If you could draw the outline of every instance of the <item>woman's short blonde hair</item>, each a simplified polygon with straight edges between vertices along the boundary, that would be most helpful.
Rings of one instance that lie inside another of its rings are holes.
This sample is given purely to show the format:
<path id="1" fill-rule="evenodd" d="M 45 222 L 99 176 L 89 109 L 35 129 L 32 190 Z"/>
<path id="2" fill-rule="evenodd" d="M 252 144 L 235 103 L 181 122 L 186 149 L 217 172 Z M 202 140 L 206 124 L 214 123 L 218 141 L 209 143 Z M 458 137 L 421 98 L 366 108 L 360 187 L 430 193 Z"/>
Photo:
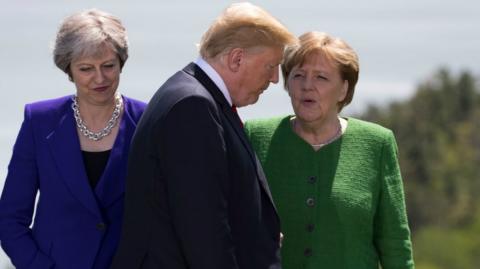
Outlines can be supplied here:
<path id="1" fill-rule="evenodd" d="M 200 54 L 204 59 L 210 59 L 215 57 L 234 48 L 249 48 L 257 46 L 278 47 L 284 47 L 285 45 L 293 42 L 296 38 L 287 30 L 288 29 L 267 12 L 260 7 L 247 3 L 237 3 L 231 5 L 218 17 L 204 34 L 199 44 Z"/>
<path id="2" fill-rule="evenodd" d="M 343 80 L 348 80 L 348 90 L 345 99 L 338 103 L 338 110 L 339 112 L 352 101 L 356 84 L 358 80 L 359 72 L 359 62 L 358 57 L 354 50 L 344 41 L 338 38 L 333 37 L 326 33 L 320 32 L 308 32 L 300 36 L 297 43 L 286 48 L 282 65 L 282 72 L 284 79 L 284 86 L 288 91 L 288 79 L 292 69 L 296 66 L 301 66 L 311 54 L 320 52 L 322 54 L 337 67 Z"/>
<path id="3" fill-rule="evenodd" d="M 126 30 L 119 19 L 111 14 L 95 9 L 88 10 L 76 13 L 64 19 L 57 34 L 53 50 L 54 61 L 57 67 L 66 73 L 71 77 L 70 68 L 71 61 L 81 57 L 85 57 L 101 55 L 106 48 L 112 49 L 119 57 L 121 69 L 128 58 L 128 43 Z"/>

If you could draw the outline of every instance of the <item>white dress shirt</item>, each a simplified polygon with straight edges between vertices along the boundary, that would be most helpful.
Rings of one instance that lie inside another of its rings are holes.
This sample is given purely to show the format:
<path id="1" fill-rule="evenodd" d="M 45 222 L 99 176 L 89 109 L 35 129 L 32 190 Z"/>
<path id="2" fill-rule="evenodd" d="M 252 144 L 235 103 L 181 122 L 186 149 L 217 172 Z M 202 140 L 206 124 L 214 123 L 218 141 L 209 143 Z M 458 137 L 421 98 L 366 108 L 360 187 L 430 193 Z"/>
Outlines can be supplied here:
<path id="1" fill-rule="evenodd" d="M 228 90 L 222 78 L 221 77 L 212 66 L 201 57 L 198 57 L 196 61 L 195 60 L 195 64 L 199 66 L 215 84 L 220 90 L 223 94 L 228 103 L 232 106 L 232 101 Z"/>

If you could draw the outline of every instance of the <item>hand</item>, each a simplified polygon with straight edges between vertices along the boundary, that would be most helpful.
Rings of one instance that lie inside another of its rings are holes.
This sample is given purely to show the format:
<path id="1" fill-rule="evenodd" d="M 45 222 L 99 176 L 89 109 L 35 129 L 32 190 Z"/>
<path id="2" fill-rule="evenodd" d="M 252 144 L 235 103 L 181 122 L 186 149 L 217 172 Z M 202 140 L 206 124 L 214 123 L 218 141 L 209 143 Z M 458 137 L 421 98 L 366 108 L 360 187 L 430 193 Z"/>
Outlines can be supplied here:
<path id="1" fill-rule="evenodd" d="M 284 239 L 283 233 L 280 232 L 280 242 L 279 240 L 280 249 L 282 247 L 283 237 Z"/>

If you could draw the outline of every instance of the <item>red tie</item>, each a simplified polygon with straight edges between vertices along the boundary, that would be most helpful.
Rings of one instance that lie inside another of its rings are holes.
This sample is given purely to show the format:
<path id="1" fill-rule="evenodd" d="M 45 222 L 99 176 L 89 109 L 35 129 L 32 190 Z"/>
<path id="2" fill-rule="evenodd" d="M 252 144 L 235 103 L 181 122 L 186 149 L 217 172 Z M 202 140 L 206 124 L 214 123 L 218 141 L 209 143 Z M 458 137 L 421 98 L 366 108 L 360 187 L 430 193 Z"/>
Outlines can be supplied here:
<path id="1" fill-rule="evenodd" d="M 236 116 L 242 128 L 243 128 L 243 123 L 240 118 L 239 116 L 235 105 L 232 105 L 232 110 Z"/>

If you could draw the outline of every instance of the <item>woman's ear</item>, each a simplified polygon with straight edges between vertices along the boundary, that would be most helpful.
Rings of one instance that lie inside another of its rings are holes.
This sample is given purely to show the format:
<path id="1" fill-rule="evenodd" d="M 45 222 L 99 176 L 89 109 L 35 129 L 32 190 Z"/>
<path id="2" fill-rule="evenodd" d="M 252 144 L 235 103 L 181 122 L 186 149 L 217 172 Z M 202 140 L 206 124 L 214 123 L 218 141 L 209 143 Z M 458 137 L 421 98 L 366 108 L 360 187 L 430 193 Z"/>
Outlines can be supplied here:
<path id="1" fill-rule="evenodd" d="M 341 90 L 341 92 L 339 96 L 338 102 L 342 102 L 346 97 L 348 92 L 348 86 L 349 84 L 347 80 L 344 80 Z"/>

